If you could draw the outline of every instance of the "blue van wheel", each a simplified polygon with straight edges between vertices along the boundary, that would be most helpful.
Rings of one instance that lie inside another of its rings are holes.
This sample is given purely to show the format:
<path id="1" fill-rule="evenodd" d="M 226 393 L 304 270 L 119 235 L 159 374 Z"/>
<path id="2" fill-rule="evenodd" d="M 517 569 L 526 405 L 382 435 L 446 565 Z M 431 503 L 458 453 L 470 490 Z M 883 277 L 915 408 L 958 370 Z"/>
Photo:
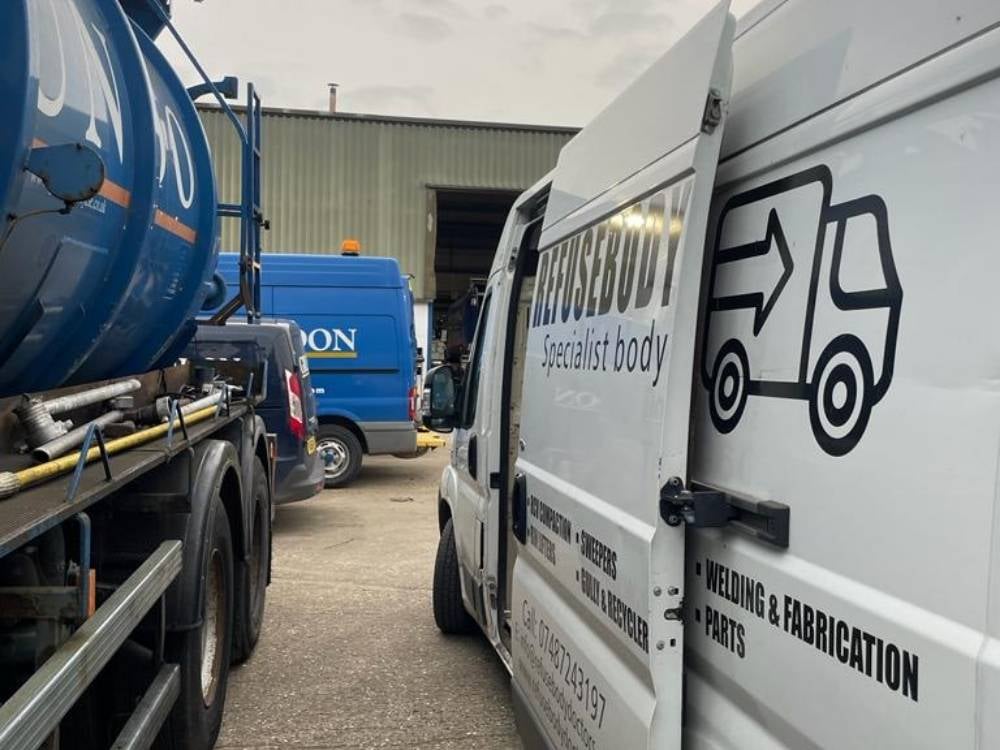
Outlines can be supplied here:
<path id="1" fill-rule="evenodd" d="M 361 468 L 363 450 L 359 441 L 352 431 L 342 425 L 322 425 L 320 429 L 320 439 L 318 445 L 318 452 L 324 464 L 324 482 L 326 489 L 345 486 L 355 479 Z"/>

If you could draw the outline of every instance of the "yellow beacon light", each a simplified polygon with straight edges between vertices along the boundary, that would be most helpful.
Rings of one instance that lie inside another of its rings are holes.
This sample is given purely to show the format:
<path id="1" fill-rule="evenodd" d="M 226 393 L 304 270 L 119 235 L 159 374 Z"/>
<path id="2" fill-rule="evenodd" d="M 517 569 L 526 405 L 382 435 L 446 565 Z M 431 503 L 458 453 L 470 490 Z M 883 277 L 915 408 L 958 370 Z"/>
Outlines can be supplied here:
<path id="1" fill-rule="evenodd" d="M 341 254 L 347 256 L 359 256 L 361 247 L 360 243 L 357 239 L 350 238 L 343 240 L 341 246 Z"/>

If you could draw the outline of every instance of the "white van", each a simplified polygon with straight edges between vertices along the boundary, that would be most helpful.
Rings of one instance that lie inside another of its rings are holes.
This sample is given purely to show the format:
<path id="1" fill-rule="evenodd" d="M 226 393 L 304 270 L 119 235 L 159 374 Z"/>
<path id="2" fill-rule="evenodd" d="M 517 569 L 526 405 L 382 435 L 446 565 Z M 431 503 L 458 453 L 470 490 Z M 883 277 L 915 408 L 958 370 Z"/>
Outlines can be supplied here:
<path id="1" fill-rule="evenodd" d="M 441 539 L 434 579 L 434 611 L 441 630 L 458 633 L 477 622 L 510 670 L 519 727 L 527 746 L 566 748 L 1000 748 L 1000 229 L 1000 1 L 789 0 L 764 3 L 736 24 L 723 1 L 564 148 L 553 172 L 518 200 L 508 220 L 488 284 L 471 360 L 461 384 L 441 367 L 427 376 L 426 423 L 457 434 L 440 490 Z"/>

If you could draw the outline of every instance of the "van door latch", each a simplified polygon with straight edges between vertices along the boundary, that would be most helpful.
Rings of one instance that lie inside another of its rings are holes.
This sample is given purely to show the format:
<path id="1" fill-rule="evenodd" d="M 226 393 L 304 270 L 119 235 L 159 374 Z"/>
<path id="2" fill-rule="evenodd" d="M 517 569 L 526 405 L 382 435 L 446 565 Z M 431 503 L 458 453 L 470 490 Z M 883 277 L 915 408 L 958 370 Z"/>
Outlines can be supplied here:
<path id="1" fill-rule="evenodd" d="M 677 526 L 684 523 L 693 528 L 702 528 L 730 526 L 757 539 L 781 548 L 787 548 L 789 541 L 790 510 L 787 505 L 773 501 L 758 501 L 736 496 L 714 488 L 692 483 L 691 489 L 686 489 L 680 477 L 671 477 L 660 491 L 660 515 L 669 526 Z"/>
<path id="2" fill-rule="evenodd" d="M 715 89 L 710 89 L 707 96 L 701 127 L 702 132 L 709 134 L 713 133 L 716 128 L 721 122 L 723 114 L 723 99 L 719 91 Z"/>

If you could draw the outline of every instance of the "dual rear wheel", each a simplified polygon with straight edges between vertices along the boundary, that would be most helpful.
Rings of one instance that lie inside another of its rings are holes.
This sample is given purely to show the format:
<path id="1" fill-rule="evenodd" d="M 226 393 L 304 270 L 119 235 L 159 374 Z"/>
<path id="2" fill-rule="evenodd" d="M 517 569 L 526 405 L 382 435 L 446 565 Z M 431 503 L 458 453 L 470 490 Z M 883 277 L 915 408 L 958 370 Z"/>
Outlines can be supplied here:
<path id="1" fill-rule="evenodd" d="M 233 546 L 227 514 L 218 493 L 211 503 L 204 527 L 203 552 L 201 556 L 202 598 L 197 627 L 167 635 L 166 658 L 180 667 L 180 694 L 161 734 L 161 745 L 172 750 L 208 750 L 214 746 L 221 726 L 228 683 L 235 601 L 234 586 Z"/>
<path id="2" fill-rule="evenodd" d="M 230 523 L 220 492 L 216 491 L 200 529 L 189 529 L 189 542 L 201 544 L 200 565 L 201 597 L 193 620 L 197 627 L 167 634 L 165 659 L 180 666 L 180 694 L 159 738 L 159 746 L 171 750 L 209 750 L 214 747 L 221 727 L 231 663 L 248 659 L 260 638 L 270 560 L 270 498 L 266 471 L 260 460 L 255 458 L 251 491 L 253 525 L 250 548 L 245 561 L 236 561 Z"/>

